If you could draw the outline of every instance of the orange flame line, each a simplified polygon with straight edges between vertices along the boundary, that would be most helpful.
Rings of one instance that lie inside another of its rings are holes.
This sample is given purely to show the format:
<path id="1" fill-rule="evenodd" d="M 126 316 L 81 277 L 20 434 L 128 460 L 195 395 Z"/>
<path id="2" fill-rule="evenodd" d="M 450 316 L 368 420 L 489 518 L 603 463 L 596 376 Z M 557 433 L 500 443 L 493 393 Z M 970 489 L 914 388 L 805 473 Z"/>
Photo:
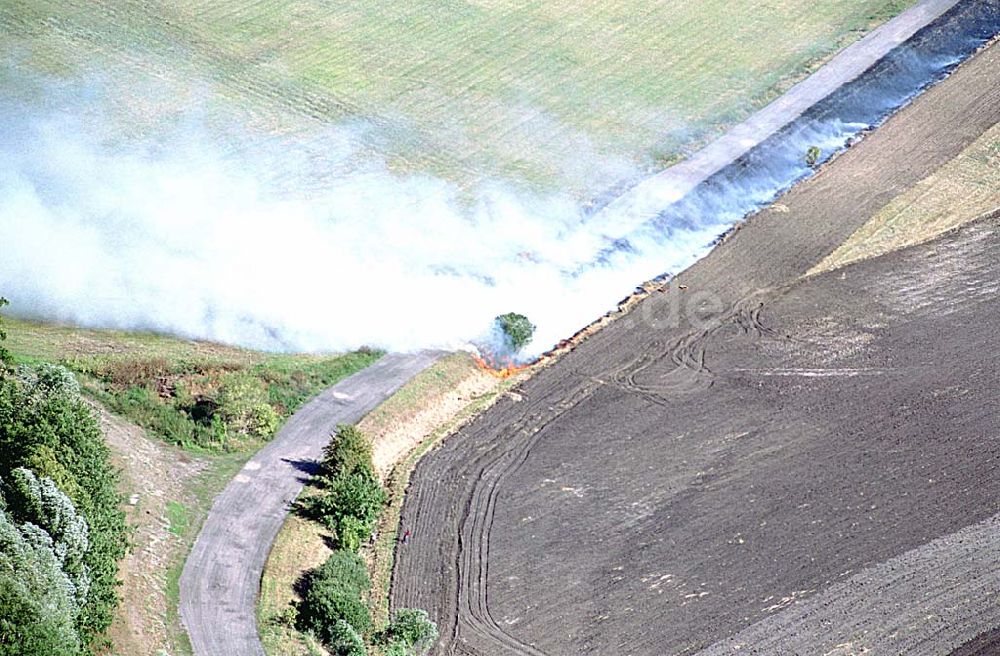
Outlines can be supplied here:
<path id="1" fill-rule="evenodd" d="M 529 368 L 530 365 L 518 365 L 510 361 L 503 363 L 492 362 L 492 358 L 487 359 L 487 357 L 474 356 L 474 359 L 481 368 L 497 378 L 505 379 L 509 378 L 519 372 Z"/>

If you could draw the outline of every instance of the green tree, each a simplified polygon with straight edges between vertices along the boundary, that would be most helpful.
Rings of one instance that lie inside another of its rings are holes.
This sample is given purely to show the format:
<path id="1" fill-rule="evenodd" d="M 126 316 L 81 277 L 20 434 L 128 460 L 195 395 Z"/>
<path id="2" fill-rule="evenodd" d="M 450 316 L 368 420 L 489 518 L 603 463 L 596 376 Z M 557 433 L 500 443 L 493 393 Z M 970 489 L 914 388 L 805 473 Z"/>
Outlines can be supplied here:
<path id="1" fill-rule="evenodd" d="M 822 153 L 819 147 L 813 145 L 808 148 L 806 152 L 805 159 L 806 165 L 810 167 L 814 167 L 817 163 Z"/>
<path id="2" fill-rule="evenodd" d="M 38 477 L 29 469 L 20 468 L 13 470 L 8 480 L 0 481 L 0 494 L 7 511 L 13 519 L 22 524 L 30 524 L 44 531 L 51 541 L 53 551 L 72 586 L 73 595 L 80 607 L 86 603 L 90 585 L 89 568 L 86 564 L 86 555 L 89 550 L 89 528 L 85 519 L 78 514 L 69 497 L 60 491 L 52 479 Z"/>
<path id="3" fill-rule="evenodd" d="M 301 630 L 311 632 L 326 645 L 331 646 L 346 638 L 340 621 L 347 624 L 360 636 L 371 628 L 371 617 L 364 599 L 370 589 L 370 580 L 363 560 L 355 553 L 338 549 L 318 568 L 309 573 L 306 578 L 303 599 L 298 608 L 297 625 Z"/>
<path id="4" fill-rule="evenodd" d="M 73 585 L 61 567 L 50 538 L 42 529 L 31 524 L 17 525 L 7 512 L 0 511 L 0 656 L 76 656 L 80 651 L 81 642 L 75 625 L 79 609 L 72 593 Z"/>
<path id="5" fill-rule="evenodd" d="M 307 516 L 319 521 L 335 532 L 339 548 L 356 550 L 372 530 L 380 512 L 387 499 L 385 492 L 373 474 L 363 473 L 339 474 L 332 478 L 323 480 L 324 491 L 320 494 L 305 498 L 301 505 Z"/>
<path id="6" fill-rule="evenodd" d="M 306 515 L 324 524 L 335 533 L 339 548 L 356 551 L 362 542 L 369 536 L 387 499 L 386 494 L 374 472 L 370 441 L 355 426 L 341 425 L 325 449 L 320 473 L 314 480 L 322 489 L 321 493 L 304 498 L 299 505 Z"/>
<path id="7" fill-rule="evenodd" d="M 324 450 L 323 459 L 321 463 L 321 475 L 330 477 L 340 474 L 353 474 L 358 473 L 373 474 L 372 457 L 372 450 L 370 441 L 356 426 L 341 424 Z"/>
<path id="8" fill-rule="evenodd" d="M 527 317 L 521 314 L 511 312 L 495 317 L 495 325 L 499 330 L 504 341 L 505 348 L 512 353 L 516 353 L 530 343 L 533 337 L 536 326 L 529 321 Z"/>
<path id="9" fill-rule="evenodd" d="M 90 578 L 87 599 L 76 618 L 78 633 L 84 643 L 91 644 L 100 637 L 110 624 L 117 601 L 116 581 L 119 561 L 127 549 L 128 532 L 121 507 L 122 498 L 117 489 L 119 474 L 110 462 L 110 455 L 99 426 L 91 411 L 64 373 L 47 367 L 30 369 L 21 367 L 17 372 L 0 371 L 0 478 L 10 480 L 14 469 L 30 467 L 39 475 L 51 478 L 59 489 L 70 498 L 76 510 L 89 526 L 89 547 L 83 559 Z"/>
<path id="10" fill-rule="evenodd" d="M 424 654 L 438 641 L 439 633 L 436 625 L 429 617 L 427 612 L 421 609 L 404 608 L 397 611 L 392 621 L 385 630 L 383 635 L 385 640 L 391 645 L 400 645 L 404 647 L 403 654 Z"/>

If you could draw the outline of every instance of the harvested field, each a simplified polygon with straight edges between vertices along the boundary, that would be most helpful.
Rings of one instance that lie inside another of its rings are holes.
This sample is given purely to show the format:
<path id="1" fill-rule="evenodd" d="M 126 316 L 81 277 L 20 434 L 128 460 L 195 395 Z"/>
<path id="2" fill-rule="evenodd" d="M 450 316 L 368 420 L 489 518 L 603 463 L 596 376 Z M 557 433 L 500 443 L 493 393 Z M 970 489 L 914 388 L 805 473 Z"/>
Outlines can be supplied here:
<path id="1" fill-rule="evenodd" d="M 993 45 L 781 200 L 781 205 L 756 215 L 704 260 L 534 377 L 423 461 L 415 473 L 401 521 L 413 540 L 397 554 L 393 605 L 425 607 L 439 620 L 443 635 L 437 654 L 730 654 L 962 654 L 988 653 L 1000 622 L 997 529 L 1000 510 L 998 380 L 993 328 L 1000 317 L 1000 221 L 982 220 L 928 243 L 806 279 L 800 278 L 888 204 L 951 161 L 1000 121 L 1000 47 Z"/>
<path id="2" fill-rule="evenodd" d="M 882 254 L 931 239 L 953 228 L 1000 209 L 1000 125 L 996 125 L 978 139 L 953 160 L 892 201 L 831 254 L 812 270 L 817 272 L 839 267 L 857 260 Z"/>
<path id="3" fill-rule="evenodd" d="M 798 0 L 733 2 L 719 0 L 652 2 L 648 0 L 527 3 L 443 3 L 426 0 L 407 3 L 361 0 L 333 4 L 316 0 L 126 2 L 119 0 L 15 0 L 0 7 L 0 43 L 33 68 L 62 74 L 78 70 L 83 62 L 113 71 L 127 91 L 119 108 L 138 123 L 171 120 L 186 106 L 205 100 L 201 88 L 217 87 L 257 125 L 277 132 L 298 131 L 305 125 L 360 120 L 375 128 L 367 145 L 399 170 L 427 172 L 465 181 L 499 175 L 598 191 L 638 165 L 660 169 L 696 143 L 749 115 L 836 50 L 914 2 L 910 0 L 847 0 L 825 3 Z"/>

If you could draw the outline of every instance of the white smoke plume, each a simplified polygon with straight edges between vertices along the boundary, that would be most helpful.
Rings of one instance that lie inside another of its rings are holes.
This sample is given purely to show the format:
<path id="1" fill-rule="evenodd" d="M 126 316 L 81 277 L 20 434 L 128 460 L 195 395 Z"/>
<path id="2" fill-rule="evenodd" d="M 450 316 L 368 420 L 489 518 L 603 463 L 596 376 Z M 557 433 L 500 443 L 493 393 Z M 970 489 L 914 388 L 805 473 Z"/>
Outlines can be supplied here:
<path id="1" fill-rule="evenodd" d="M 694 230 L 667 245 L 655 244 L 594 262 L 609 246 L 607 222 L 585 221 L 581 207 L 571 197 L 531 195 L 500 183 L 484 184 L 470 193 L 442 179 L 391 173 L 384 165 L 357 158 L 351 128 L 327 131 L 303 150 L 252 138 L 235 148 L 189 124 L 157 138 L 138 141 L 112 137 L 99 111 L 83 111 L 76 99 L 64 109 L 30 110 L 23 100 L 0 105 L 0 293 L 11 299 L 14 314 L 96 327 L 149 330 L 273 350 L 330 351 L 367 345 L 395 350 L 458 346 L 489 333 L 493 317 L 508 310 L 523 313 L 538 325 L 533 351 L 546 349 L 612 307 L 638 283 L 694 258 L 722 226 Z M 319 165 L 308 156 L 323 153 Z"/>
<path id="2" fill-rule="evenodd" d="M 18 315 L 90 326 L 150 330 L 271 350 L 331 351 L 368 345 L 397 351 L 431 347 L 455 348 L 490 335 L 493 317 L 511 311 L 527 315 L 539 327 L 527 357 L 539 353 L 594 320 L 645 280 L 684 268 L 705 252 L 716 235 L 811 171 L 803 160 L 808 147 L 819 146 L 822 162 L 857 133 L 875 124 L 941 74 L 973 46 L 963 44 L 952 53 L 912 54 L 904 46 L 888 60 L 749 154 L 744 162 L 661 211 L 632 216 L 612 205 L 594 213 L 568 195 L 530 193 L 511 183 L 487 183 L 470 190 L 434 177 L 396 174 L 358 147 L 359 126 L 343 127 L 288 142 L 202 126 L 195 113 L 152 136 L 137 138 L 103 115 L 101 93 L 45 89 L 0 99 L 0 292 Z M 670 190 L 654 189 L 656 197 L 671 197 Z M 603 167 L 621 173 L 619 161 Z"/>

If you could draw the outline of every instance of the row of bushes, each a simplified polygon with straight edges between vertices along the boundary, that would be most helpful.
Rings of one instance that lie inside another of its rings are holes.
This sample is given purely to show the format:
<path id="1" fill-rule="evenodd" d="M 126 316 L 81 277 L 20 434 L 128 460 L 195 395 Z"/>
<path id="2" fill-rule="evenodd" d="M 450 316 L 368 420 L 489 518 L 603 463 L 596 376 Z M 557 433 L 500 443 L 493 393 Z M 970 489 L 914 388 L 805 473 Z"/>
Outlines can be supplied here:
<path id="1" fill-rule="evenodd" d="M 300 501 L 299 509 L 305 515 L 324 524 L 333 532 L 337 548 L 324 564 L 308 573 L 303 580 L 303 600 L 297 609 L 297 628 L 314 635 L 338 656 L 366 656 L 369 645 L 377 645 L 386 656 L 409 656 L 425 653 L 437 640 L 438 630 L 425 611 L 414 609 L 399 609 L 388 626 L 380 630 L 374 629 L 367 601 L 370 595 L 371 583 L 364 561 L 357 552 L 364 540 L 371 535 L 387 497 L 374 472 L 370 442 L 355 426 L 340 426 L 327 448 L 314 482 L 319 492 Z"/>
<path id="2" fill-rule="evenodd" d="M 0 656 L 72 656 L 94 652 L 105 646 L 103 635 L 110 624 L 118 601 L 116 586 L 118 563 L 125 553 L 129 536 L 117 487 L 119 479 L 95 417 L 80 396 L 77 381 L 69 370 L 55 365 L 13 366 L 10 355 L 0 346 Z"/>

